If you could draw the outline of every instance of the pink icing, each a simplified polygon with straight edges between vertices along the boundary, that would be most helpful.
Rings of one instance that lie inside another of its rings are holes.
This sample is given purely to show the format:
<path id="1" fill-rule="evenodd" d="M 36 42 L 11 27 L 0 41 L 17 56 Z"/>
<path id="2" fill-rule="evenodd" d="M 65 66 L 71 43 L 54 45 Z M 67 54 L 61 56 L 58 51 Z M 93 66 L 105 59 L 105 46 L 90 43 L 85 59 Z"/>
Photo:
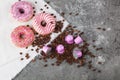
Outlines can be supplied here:
<path id="1" fill-rule="evenodd" d="M 24 1 L 20 1 L 15 3 L 14 3 L 11 8 L 11 11 L 12 15 L 16 20 L 21 21 L 28 21 L 31 17 L 32 19 L 33 13 L 33 9 L 32 5 L 28 2 Z"/>
<path id="2" fill-rule="evenodd" d="M 34 28 L 39 34 L 44 35 L 50 34 L 54 29 L 55 27 L 56 22 L 55 18 L 51 15 L 47 13 L 40 13 L 36 15 L 33 19 L 33 26 Z M 46 22 L 46 25 L 44 26 L 41 25 L 41 22 L 44 21 Z M 52 23 L 51 24 L 51 22 L 52 22 Z"/>
<path id="3" fill-rule="evenodd" d="M 24 26 L 20 26 L 16 28 L 15 28 L 11 34 L 11 38 L 13 43 L 17 46 L 22 48 L 25 47 L 30 46 L 28 45 L 32 44 L 32 41 L 33 43 L 35 36 L 34 38 L 34 34 L 33 31 L 28 27 Z"/>

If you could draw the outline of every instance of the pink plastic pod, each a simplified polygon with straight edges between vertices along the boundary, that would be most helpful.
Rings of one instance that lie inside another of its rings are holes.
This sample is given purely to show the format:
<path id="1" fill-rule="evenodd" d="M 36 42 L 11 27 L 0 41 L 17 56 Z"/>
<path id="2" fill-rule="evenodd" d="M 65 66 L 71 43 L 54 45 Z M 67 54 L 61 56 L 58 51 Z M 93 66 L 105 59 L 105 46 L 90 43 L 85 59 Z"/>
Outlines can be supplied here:
<path id="1" fill-rule="evenodd" d="M 74 40 L 75 44 L 79 44 L 83 42 L 82 38 L 79 36 L 77 36 Z"/>
<path id="2" fill-rule="evenodd" d="M 51 51 L 51 47 L 45 46 L 42 48 L 42 51 L 46 54 L 50 52 Z"/>
<path id="3" fill-rule="evenodd" d="M 69 44 L 73 44 L 74 43 L 74 39 L 72 35 L 68 35 L 65 37 L 65 41 Z"/>
<path id="4" fill-rule="evenodd" d="M 82 57 L 82 52 L 79 50 L 74 50 L 73 53 L 74 58 L 77 59 L 81 57 Z"/>
<path id="5" fill-rule="evenodd" d="M 58 53 L 59 54 L 63 54 L 64 52 L 64 46 L 61 44 L 57 46 L 56 49 Z"/>

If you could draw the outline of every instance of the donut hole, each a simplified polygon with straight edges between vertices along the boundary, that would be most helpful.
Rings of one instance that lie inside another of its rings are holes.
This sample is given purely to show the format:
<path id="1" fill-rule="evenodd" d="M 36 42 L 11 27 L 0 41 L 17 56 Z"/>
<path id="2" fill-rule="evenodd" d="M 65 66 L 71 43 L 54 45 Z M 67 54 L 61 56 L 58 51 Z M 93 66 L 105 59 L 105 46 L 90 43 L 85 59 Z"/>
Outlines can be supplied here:
<path id="1" fill-rule="evenodd" d="M 19 36 L 20 39 L 24 39 L 25 37 L 26 36 L 22 33 L 20 33 Z"/>
<path id="2" fill-rule="evenodd" d="M 44 27 L 45 27 L 47 23 L 43 20 L 43 22 L 42 20 L 40 24 Z"/>
<path id="3" fill-rule="evenodd" d="M 19 11 L 22 15 L 23 14 L 25 13 L 24 9 L 20 8 Z"/>

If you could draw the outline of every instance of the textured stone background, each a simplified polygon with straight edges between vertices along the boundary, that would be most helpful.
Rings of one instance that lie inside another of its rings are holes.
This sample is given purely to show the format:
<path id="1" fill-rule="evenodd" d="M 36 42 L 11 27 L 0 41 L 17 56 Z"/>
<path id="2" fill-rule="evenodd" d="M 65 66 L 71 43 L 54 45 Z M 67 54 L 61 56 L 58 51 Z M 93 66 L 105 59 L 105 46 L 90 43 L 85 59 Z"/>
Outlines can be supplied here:
<path id="1" fill-rule="evenodd" d="M 79 68 L 76 67 L 76 65 L 69 66 L 67 63 L 63 63 L 62 65 L 58 67 L 54 66 L 54 67 L 51 66 L 47 67 L 43 67 L 43 66 L 45 63 L 41 61 L 38 60 L 38 57 L 35 58 L 37 59 L 34 63 L 32 62 L 26 66 L 21 73 L 16 76 L 13 80 L 120 80 L 120 0 L 45 0 L 51 2 L 50 4 L 54 9 L 60 13 L 63 12 L 65 12 L 65 17 L 72 25 L 76 25 L 78 29 L 85 32 L 84 37 L 91 45 L 95 45 L 98 47 L 103 47 L 104 49 L 100 51 L 95 51 L 91 46 L 90 49 L 94 54 L 98 56 L 94 59 L 92 59 L 93 63 L 94 66 L 102 71 L 101 73 L 95 72 L 92 71 L 87 68 L 87 66 Z M 106 28 L 106 31 L 104 31 L 96 29 L 97 27 Z M 101 65 L 96 62 L 101 61 L 102 63 L 102 65 Z M 79 13 L 78 17 L 74 15 L 77 13 Z M 95 44 L 94 42 L 93 44 L 92 40 L 96 40 Z M 70 15 L 68 14 L 72 12 L 74 14 Z M 53 61 L 50 60 L 48 64 Z"/>

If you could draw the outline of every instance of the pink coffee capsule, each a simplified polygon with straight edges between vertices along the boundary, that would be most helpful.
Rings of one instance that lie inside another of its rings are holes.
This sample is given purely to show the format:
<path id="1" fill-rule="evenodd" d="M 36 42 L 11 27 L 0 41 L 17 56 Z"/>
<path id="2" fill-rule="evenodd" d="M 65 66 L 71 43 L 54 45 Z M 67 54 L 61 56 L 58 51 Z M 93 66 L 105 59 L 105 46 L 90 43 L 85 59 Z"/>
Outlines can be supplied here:
<path id="1" fill-rule="evenodd" d="M 74 40 L 75 44 L 79 44 L 83 42 L 82 38 L 79 36 L 77 36 Z"/>
<path id="2" fill-rule="evenodd" d="M 73 50 L 73 55 L 75 59 L 77 59 L 81 57 L 82 57 L 82 52 L 79 50 L 75 50 L 74 52 Z"/>
<path id="3" fill-rule="evenodd" d="M 59 54 L 63 54 L 64 52 L 64 46 L 61 44 L 57 46 L 56 49 Z"/>
<path id="4" fill-rule="evenodd" d="M 74 39 L 72 35 L 68 35 L 65 37 L 65 41 L 69 44 L 72 44 L 74 41 Z"/>
<path id="5" fill-rule="evenodd" d="M 42 49 L 44 53 L 49 53 L 51 51 L 51 47 L 46 46 L 45 45 Z"/>

